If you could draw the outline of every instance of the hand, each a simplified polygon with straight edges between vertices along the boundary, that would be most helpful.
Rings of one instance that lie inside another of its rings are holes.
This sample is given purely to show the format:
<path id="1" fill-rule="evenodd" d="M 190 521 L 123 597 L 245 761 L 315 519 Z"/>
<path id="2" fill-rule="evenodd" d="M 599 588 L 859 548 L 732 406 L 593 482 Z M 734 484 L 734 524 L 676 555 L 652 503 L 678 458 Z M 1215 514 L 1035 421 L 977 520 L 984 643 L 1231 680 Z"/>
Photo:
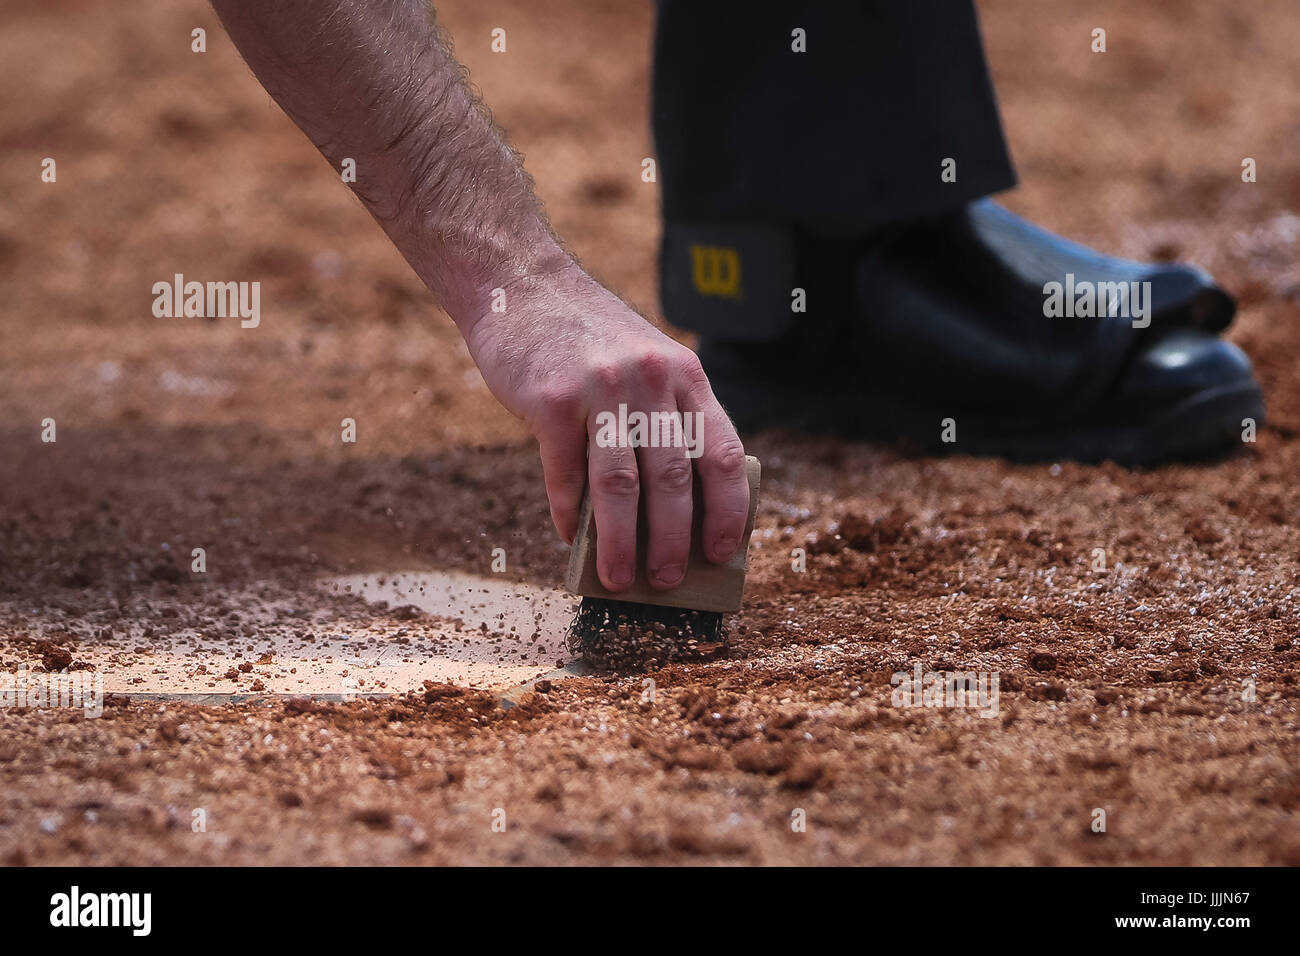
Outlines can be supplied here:
<path id="1" fill-rule="evenodd" d="M 719 404 L 694 353 L 661 332 L 571 263 L 557 272 L 507 289 L 504 313 L 483 313 L 466 332 L 467 344 L 489 388 L 505 407 L 525 421 L 538 440 L 552 517 L 560 536 L 573 543 L 584 486 L 589 484 L 597 531 L 597 571 L 602 584 L 614 593 L 628 588 L 635 575 L 639 497 L 644 492 L 648 524 L 647 577 L 652 587 L 667 590 L 682 582 L 691 545 L 694 473 L 701 479 L 703 504 L 702 549 L 707 560 L 723 563 L 737 551 L 747 521 L 749 498 L 743 446 L 731 422 Z M 603 412 L 617 416 L 620 404 L 632 412 L 678 412 L 693 415 L 700 454 L 692 459 L 684 447 L 610 447 L 598 438 Z"/>
<path id="2" fill-rule="evenodd" d="M 428 2 L 356 3 L 349 0 L 300 0 L 266 3 L 213 0 L 223 23 L 260 81 L 336 167 L 348 157 L 364 172 L 356 192 L 462 333 L 491 391 L 506 407 L 526 421 L 539 441 L 553 519 L 563 538 L 573 542 L 584 485 L 589 483 L 598 533 L 597 573 L 606 588 L 623 591 L 636 575 L 638 506 L 643 489 L 648 523 L 648 580 L 663 590 L 680 584 L 692 542 L 693 474 L 699 474 L 703 493 L 702 551 L 707 559 L 722 563 L 737 551 L 749 510 L 742 443 L 719 405 L 694 354 L 658 331 L 578 268 L 553 235 L 518 158 L 465 81 L 463 69 L 433 24 Z M 634 414 L 688 413 L 702 440 L 703 455 L 692 457 L 679 447 L 608 447 L 598 439 L 599 416 L 617 413 L 621 404 Z M 498 287 L 506 290 L 505 312 L 490 311 Z"/>

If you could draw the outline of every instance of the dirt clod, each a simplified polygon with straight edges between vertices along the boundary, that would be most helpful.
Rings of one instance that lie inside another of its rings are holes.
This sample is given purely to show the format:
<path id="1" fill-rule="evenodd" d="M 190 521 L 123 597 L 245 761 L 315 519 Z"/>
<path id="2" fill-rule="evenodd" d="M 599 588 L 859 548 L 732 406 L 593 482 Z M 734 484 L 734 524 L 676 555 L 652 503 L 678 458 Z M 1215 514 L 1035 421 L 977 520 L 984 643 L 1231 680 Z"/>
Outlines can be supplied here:
<path id="1" fill-rule="evenodd" d="M 45 640 L 37 643 L 35 649 L 47 671 L 60 671 L 69 667 L 73 662 L 74 656 L 71 648 Z"/>

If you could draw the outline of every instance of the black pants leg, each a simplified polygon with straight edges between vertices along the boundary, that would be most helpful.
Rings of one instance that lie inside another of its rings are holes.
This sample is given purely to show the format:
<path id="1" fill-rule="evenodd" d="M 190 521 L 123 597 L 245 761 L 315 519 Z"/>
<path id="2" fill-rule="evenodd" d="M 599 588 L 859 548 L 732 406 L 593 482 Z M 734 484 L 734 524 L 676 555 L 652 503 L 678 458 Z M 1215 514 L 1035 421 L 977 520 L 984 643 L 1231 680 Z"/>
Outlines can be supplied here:
<path id="1" fill-rule="evenodd" d="M 816 349 L 832 348 L 838 323 L 849 313 L 852 239 L 890 221 L 954 211 L 969 202 L 1015 184 L 970 0 L 810 0 L 802 3 L 660 0 L 655 46 L 653 121 L 665 220 L 661 264 L 661 301 L 670 322 L 718 340 L 791 343 L 793 333 Z M 800 287 L 822 307 L 800 315 L 794 301 Z M 806 53 L 793 50 L 795 28 L 805 31 Z M 948 159 L 955 160 L 955 182 L 940 175 Z"/>
<path id="2" fill-rule="evenodd" d="M 891 220 L 942 212 L 1015 184 L 1015 178 L 1004 141 L 972 3 L 967 0 L 885 0 L 725 3 L 702 0 L 660 0 L 654 54 L 653 120 L 666 220 L 754 220 L 786 222 L 840 230 L 861 230 Z M 956 160 L 956 182 L 941 182 L 941 163 L 948 158 Z M 792 51 L 794 28 L 805 30 L 806 52 Z"/>

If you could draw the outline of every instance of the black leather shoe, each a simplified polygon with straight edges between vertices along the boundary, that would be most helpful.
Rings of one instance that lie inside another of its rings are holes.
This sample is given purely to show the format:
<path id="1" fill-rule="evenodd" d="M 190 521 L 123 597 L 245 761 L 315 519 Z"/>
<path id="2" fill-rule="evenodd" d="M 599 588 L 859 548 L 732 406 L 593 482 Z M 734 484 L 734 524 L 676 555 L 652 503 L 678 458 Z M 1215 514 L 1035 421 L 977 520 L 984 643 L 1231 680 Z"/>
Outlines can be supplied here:
<path id="1" fill-rule="evenodd" d="M 1092 406 L 1070 411 L 1041 404 L 1028 397 L 1006 400 L 1002 407 L 989 408 L 981 396 L 968 403 L 950 395 L 947 400 L 933 398 L 926 387 L 934 375 L 904 388 L 883 377 L 874 379 L 853 361 L 819 361 L 816 377 L 795 373 L 793 357 L 798 351 L 788 347 L 702 341 L 699 354 L 716 394 L 743 433 L 778 427 L 856 439 L 909 442 L 931 452 L 1001 456 L 1017 461 L 1070 459 L 1086 462 L 1114 461 L 1132 467 L 1220 452 L 1244 440 L 1265 422 L 1262 397 L 1248 358 L 1238 347 L 1197 329 L 1170 331 L 1137 352 Z"/>
<path id="2" fill-rule="evenodd" d="M 807 311 L 767 341 L 738 341 L 716 326 L 701 333 L 700 358 L 719 398 L 743 430 L 779 426 L 872 439 L 905 439 L 939 451 L 1001 455 L 1020 460 L 1067 458 L 1137 465 L 1214 451 L 1241 441 L 1244 429 L 1263 423 L 1262 396 L 1241 350 L 1214 336 L 1231 322 L 1235 304 L 1203 271 L 1184 265 L 1149 265 L 1106 257 L 1033 226 L 989 201 L 981 201 L 952 216 L 909 223 L 851 241 L 801 234 L 793 242 L 793 283 L 806 292 Z M 1047 307 L 1051 282 L 1062 286 L 1056 309 Z M 1104 309 L 1079 292 L 1106 290 Z M 665 308 L 675 317 L 665 281 Z M 746 301 L 743 287 L 731 307 Z"/>
<path id="3" fill-rule="evenodd" d="M 1203 269 L 1184 263 L 1145 263 L 1112 257 L 1059 236 L 1020 217 L 988 198 L 974 202 L 951 215 L 917 220 L 881 229 L 871 245 L 880 265 L 911 259 L 915 275 L 925 275 L 925 264 L 943 263 L 943 268 L 929 272 L 927 283 L 946 284 L 954 274 L 948 262 L 955 263 L 963 281 L 985 287 L 986 294 L 1007 301 L 1028 301 L 1041 314 L 1044 286 L 1073 274 L 1078 282 L 1105 283 L 1151 282 L 1153 324 L 1159 326 L 1189 326 L 1220 333 L 1230 325 L 1235 312 L 1235 303 Z"/>

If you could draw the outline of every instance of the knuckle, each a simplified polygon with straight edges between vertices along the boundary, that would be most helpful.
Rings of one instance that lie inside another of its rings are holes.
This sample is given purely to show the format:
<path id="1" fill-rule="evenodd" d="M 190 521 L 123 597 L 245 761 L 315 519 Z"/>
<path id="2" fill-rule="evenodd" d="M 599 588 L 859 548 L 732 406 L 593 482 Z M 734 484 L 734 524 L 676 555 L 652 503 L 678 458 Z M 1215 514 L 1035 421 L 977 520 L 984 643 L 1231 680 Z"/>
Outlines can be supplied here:
<path id="1" fill-rule="evenodd" d="M 618 391 L 624 379 L 622 370 L 618 364 L 609 362 L 604 362 L 594 365 L 590 371 L 591 381 L 597 389 L 604 392 L 613 392 Z"/>
<path id="2" fill-rule="evenodd" d="M 679 373 L 688 386 L 708 385 L 707 376 L 696 353 L 686 348 L 680 355 L 677 361 L 677 368 Z"/>
<path id="3" fill-rule="evenodd" d="M 689 550 L 692 539 L 692 535 L 690 529 L 674 530 L 657 530 L 653 531 L 650 542 L 650 557 L 662 559 L 675 556 Z"/>
<path id="4" fill-rule="evenodd" d="M 710 399 L 712 395 L 712 389 L 707 374 L 704 370 L 697 355 L 692 351 L 686 349 L 678 367 L 678 373 L 688 393 L 702 403 Z"/>
<path id="5" fill-rule="evenodd" d="M 570 382 L 558 382 L 547 385 L 541 392 L 541 401 L 547 412 L 558 417 L 568 418 L 577 417 L 583 405 L 583 390 L 575 384 Z"/>
<path id="6" fill-rule="evenodd" d="M 597 473 L 592 482 L 595 492 L 608 497 L 622 498 L 635 497 L 639 492 L 640 485 L 638 472 L 635 468 L 625 467 L 613 467 Z"/>
<path id="7" fill-rule="evenodd" d="M 693 477 L 693 468 L 690 462 L 684 459 L 671 459 L 656 471 L 654 478 L 654 483 L 658 488 L 673 493 L 682 493 L 690 490 Z"/>
<path id="8" fill-rule="evenodd" d="M 723 439 L 712 446 L 702 459 L 703 465 L 716 477 L 727 479 L 735 478 L 744 474 L 746 456 L 743 444 L 738 437 L 732 436 Z"/>
<path id="9" fill-rule="evenodd" d="M 635 361 L 636 369 L 641 380 L 650 390 L 661 391 L 666 387 L 670 372 L 670 362 L 668 357 L 659 351 L 647 351 L 638 356 Z"/>

